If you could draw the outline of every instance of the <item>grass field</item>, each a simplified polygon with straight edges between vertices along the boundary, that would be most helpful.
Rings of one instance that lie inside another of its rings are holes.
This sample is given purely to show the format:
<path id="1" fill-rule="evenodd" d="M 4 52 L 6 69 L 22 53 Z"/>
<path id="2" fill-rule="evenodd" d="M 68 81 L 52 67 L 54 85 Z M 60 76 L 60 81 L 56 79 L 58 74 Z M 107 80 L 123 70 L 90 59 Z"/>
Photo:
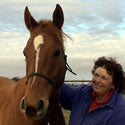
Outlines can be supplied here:
<path id="1" fill-rule="evenodd" d="M 62 108 L 64 116 L 66 124 L 66 125 L 70 124 L 69 123 L 70 111 L 63 109 Z"/>

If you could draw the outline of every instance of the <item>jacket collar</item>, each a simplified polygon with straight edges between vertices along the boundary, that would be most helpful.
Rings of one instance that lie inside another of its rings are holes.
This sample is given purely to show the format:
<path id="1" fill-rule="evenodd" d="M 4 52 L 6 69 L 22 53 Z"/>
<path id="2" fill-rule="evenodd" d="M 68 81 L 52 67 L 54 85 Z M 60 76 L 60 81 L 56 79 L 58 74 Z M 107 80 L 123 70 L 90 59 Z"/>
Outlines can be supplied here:
<path id="1" fill-rule="evenodd" d="M 118 89 L 116 89 L 109 100 L 107 100 L 109 101 L 100 107 L 109 107 L 113 108 L 114 107 L 116 103 L 117 98 L 118 94 L 119 96 Z M 87 85 L 86 87 L 88 88 L 84 89 L 83 93 L 85 94 L 87 100 L 92 100 L 92 96 L 91 95 L 93 90 L 91 85 Z"/>
<path id="2" fill-rule="evenodd" d="M 113 109 L 116 104 L 116 102 L 118 95 L 118 89 L 116 89 L 114 93 L 112 95 L 108 102 L 103 105 L 102 107 L 109 107 Z"/>

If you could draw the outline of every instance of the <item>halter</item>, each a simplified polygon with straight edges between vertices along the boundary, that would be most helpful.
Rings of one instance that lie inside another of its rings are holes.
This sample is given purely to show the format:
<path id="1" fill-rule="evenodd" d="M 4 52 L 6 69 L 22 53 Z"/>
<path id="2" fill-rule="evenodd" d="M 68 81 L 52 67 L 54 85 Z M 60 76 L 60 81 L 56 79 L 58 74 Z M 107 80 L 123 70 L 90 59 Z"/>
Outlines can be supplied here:
<path id="1" fill-rule="evenodd" d="M 27 78 L 26 83 L 27 86 L 29 78 L 35 76 L 37 76 L 43 78 L 49 82 L 50 84 L 55 85 L 56 85 L 56 80 L 55 79 L 51 79 L 44 75 L 40 73 L 34 73 L 30 74 Z M 72 74 L 76 75 L 76 73 L 74 73 L 67 62 L 67 55 L 65 55 L 64 58 L 65 62 L 66 70 L 69 70 Z"/>
<path id="2" fill-rule="evenodd" d="M 34 73 L 30 74 L 27 78 L 26 84 L 28 84 L 28 81 L 30 77 L 34 76 L 38 76 L 45 79 L 50 83 L 53 85 L 55 84 L 54 80 L 51 79 L 40 73 Z"/>

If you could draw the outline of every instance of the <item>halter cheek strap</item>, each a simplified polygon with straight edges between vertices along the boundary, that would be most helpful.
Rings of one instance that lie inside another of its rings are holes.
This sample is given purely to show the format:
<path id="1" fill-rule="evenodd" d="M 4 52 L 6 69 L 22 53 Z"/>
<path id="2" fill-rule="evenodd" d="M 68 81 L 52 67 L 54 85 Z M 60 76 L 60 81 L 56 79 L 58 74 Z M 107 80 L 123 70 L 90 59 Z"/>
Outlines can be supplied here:
<path id="1" fill-rule="evenodd" d="M 43 78 L 49 82 L 51 84 L 55 86 L 56 86 L 56 82 L 57 82 L 55 79 L 51 79 L 44 75 L 40 73 L 33 73 L 31 74 L 27 77 L 26 84 L 28 84 L 28 81 L 30 77 L 37 76 Z M 67 62 L 67 55 L 65 55 L 64 58 L 65 62 L 66 70 L 69 70 L 72 74 L 76 75 L 76 73 L 74 73 L 70 67 Z"/>

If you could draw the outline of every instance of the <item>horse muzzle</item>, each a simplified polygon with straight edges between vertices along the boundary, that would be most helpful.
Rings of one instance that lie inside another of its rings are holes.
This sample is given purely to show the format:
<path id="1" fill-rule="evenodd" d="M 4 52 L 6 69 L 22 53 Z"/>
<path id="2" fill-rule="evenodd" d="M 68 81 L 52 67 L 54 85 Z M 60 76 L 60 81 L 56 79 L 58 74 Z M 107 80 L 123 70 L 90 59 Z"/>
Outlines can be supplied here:
<path id="1" fill-rule="evenodd" d="M 46 109 L 48 109 L 44 107 L 46 107 L 43 100 L 40 100 L 37 106 L 36 107 L 26 104 L 25 100 L 23 98 L 20 105 L 20 107 L 21 109 L 28 118 L 34 120 L 39 120 L 43 118 L 46 113 Z"/>

